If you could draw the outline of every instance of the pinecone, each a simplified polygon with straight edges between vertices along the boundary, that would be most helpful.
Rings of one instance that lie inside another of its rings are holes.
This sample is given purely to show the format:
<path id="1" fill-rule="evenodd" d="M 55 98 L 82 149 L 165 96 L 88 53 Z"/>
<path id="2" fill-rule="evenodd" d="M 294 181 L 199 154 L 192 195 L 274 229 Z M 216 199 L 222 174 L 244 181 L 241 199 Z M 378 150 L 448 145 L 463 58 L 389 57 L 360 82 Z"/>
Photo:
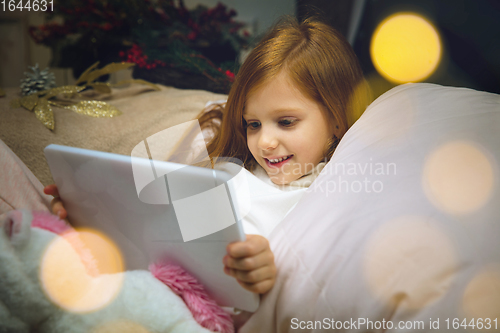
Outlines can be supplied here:
<path id="1" fill-rule="evenodd" d="M 24 72 L 25 78 L 21 80 L 21 87 L 20 85 L 22 95 L 26 96 L 27 95 L 55 87 L 55 78 L 54 73 L 49 72 L 49 68 L 47 68 L 42 71 L 41 72 L 39 68 L 37 63 L 35 67 L 28 67 L 33 72 Z"/>

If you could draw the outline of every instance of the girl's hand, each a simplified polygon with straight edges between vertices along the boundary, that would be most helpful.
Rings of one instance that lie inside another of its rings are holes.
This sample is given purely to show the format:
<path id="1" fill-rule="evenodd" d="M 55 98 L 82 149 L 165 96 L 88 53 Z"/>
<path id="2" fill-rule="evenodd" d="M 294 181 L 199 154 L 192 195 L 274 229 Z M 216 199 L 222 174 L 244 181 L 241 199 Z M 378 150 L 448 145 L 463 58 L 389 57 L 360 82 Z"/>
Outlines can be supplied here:
<path id="1" fill-rule="evenodd" d="M 60 219 L 65 219 L 67 222 L 67 212 L 64 207 L 62 200 L 60 199 L 57 186 L 54 184 L 50 184 L 52 185 L 47 185 L 44 189 L 45 194 L 54 196 L 54 198 L 51 202 L 51 209 L 53 214 L 57 215 Z"/>
<path id="2" fill-rule="evenodd" d="M 267 239 L 259 235 L 247 235 L 247 241 L 232 243 L 227 246 L 227 255 L 223 258 L 224 268 L 224 272 L 228 275 L 235 277 L 240 285 L 252 292 L 262 294 L 270 290 L 274 286 L 277 270 L 274 261 L 274 256 L 271 250 Z"/>

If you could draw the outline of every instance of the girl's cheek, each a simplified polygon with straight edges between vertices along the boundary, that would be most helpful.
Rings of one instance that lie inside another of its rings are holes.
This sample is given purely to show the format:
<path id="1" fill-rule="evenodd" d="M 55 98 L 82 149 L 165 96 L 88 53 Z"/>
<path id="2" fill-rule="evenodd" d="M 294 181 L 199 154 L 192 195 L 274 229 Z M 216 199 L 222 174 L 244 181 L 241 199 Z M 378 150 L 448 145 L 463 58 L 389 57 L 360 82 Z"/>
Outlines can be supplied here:
<path id="1" fill-rule="evenodd" d="M 247 147 L 250 152 L 254 158 L 256 158 L 255 153 L 256 153 L 255 149 L 256 145 L 254 144 L 253 140 L 247 140 Z"/>

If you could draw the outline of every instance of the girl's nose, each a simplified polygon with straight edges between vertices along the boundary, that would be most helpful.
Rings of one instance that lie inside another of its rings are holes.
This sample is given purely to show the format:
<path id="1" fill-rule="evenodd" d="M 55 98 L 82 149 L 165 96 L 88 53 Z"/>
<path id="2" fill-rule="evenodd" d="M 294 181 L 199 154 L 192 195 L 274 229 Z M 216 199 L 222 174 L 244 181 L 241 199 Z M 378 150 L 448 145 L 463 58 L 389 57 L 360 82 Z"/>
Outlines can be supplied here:
<path id="1" fill-rule="evenodd" d="M 278 141 L 276 137 L 272 132 L 273 131 L 266 130 L 262 130 L 258 141 L 258 145 L 259 149 L 264 150 L 270 150 L 275 149 L 278 145 Z"/>

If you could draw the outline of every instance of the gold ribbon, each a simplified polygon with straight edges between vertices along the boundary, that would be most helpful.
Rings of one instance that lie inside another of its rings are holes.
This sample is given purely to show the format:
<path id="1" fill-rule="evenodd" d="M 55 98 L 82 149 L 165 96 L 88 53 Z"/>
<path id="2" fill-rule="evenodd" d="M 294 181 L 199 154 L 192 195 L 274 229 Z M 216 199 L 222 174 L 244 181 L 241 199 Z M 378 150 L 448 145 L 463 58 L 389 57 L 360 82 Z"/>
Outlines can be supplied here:
<path id="1" fill-rule="evenodd" d="M 78 79 L 75 85 L 57 87 L 49 90 L 42 91 L 17 99 L 12 100 L 10 104 L 11 108 L 16 108 L 23 107 L 28 110 L 34 112 L 37 118 L 50 130 L 54 130 L 55 126 L 55 120 L 51 105 L 67 109 L 83 115 L 100 118 L 105 117 L 111 118 L 121 115 L 121 112 L 115 107 L 103 101 L 89 100 L 83 100 L 66 105 L 49 100 L 61 94 L 72 96 L 78 94 L 83 90 L 89 88 L 101 93 L 108 94 L 112 92 L 111 87 L 127 83 L 145 84 L 156 90 L 161 90 L 158 86 L 143 80 L 130 80 L 118 82 L 116 85 L 112 85 L 108 83 L 93 82 L 101 76 L 113 73 L 124 69 L 128 69 L 136 64 L 130 63 L 112 63 L 107 65 L 101 69 L 96 69 L 99 63 L 97 62 L 85 70 Z"/>

